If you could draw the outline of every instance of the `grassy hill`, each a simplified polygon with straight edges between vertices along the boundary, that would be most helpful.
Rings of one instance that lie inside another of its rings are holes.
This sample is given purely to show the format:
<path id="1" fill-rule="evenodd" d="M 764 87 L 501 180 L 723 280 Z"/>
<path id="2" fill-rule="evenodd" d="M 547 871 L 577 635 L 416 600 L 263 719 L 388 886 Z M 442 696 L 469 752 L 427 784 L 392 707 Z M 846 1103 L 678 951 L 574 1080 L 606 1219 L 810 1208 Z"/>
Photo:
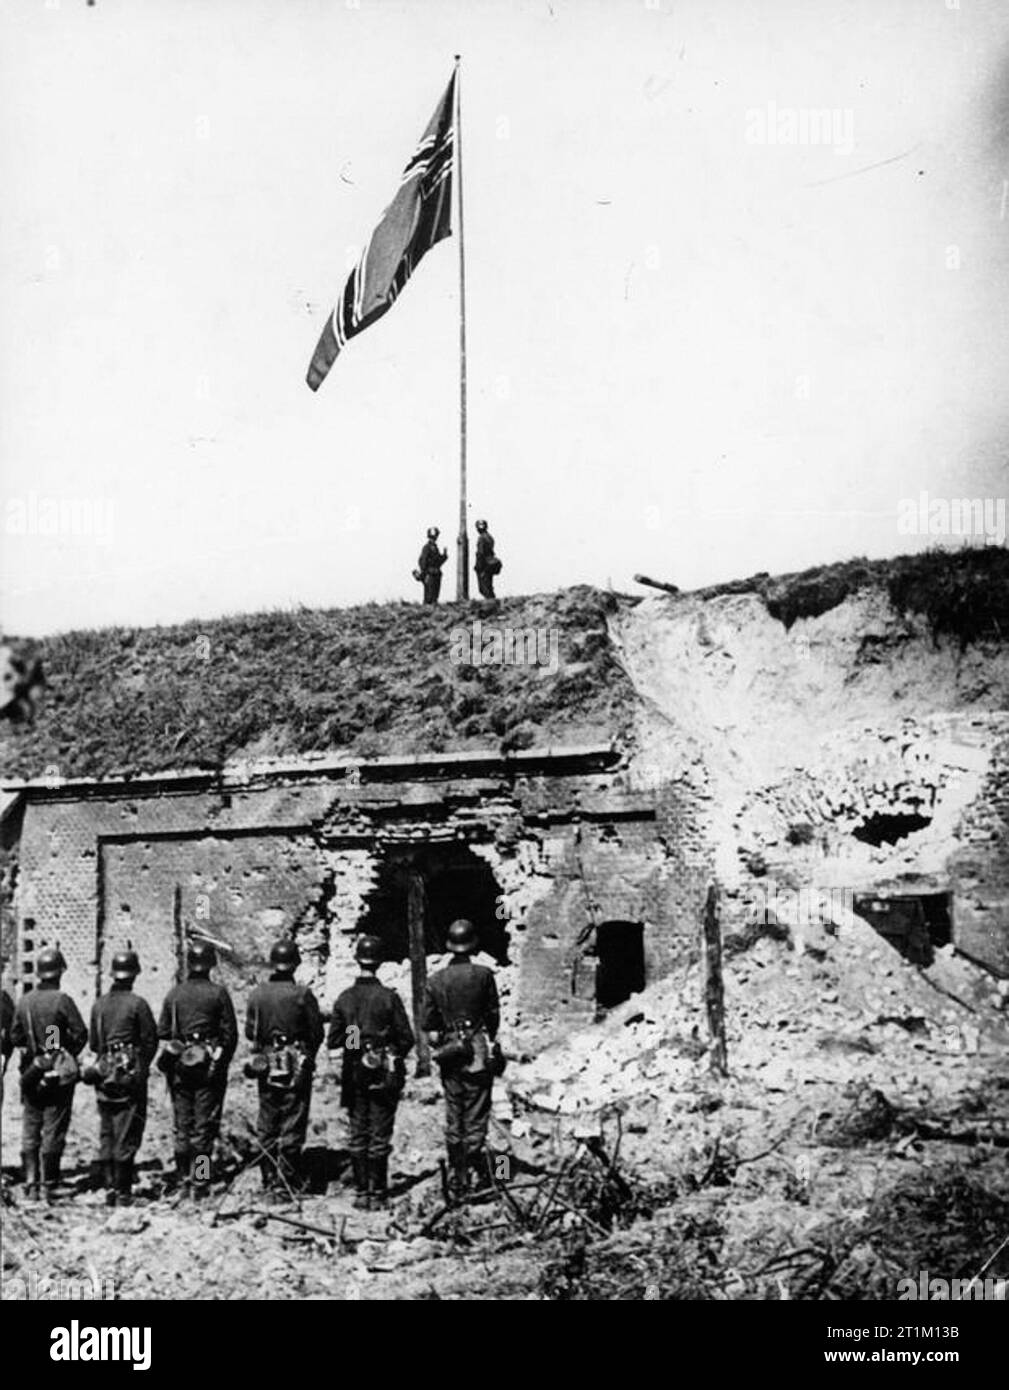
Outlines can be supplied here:
<path id="1" fill-rule="evenodd" d="M 11 640 L 21 656 L 42 659 L 47 685 L 34 723 L 0 722 L 0 767 L 9 776 L 36 776 L 54 764 L 63 776 L 96 776 L 188 768 L 216 768 L 228 758 L 341 752 L 360 757 L 496 747 L 513 749 L 551 743 L 605 742 L 624 733 L 633 714 L 634 692 L 612 648 L 606 615 L 641 600 L 580 587 L 551 594 L 506 598 L 497 605 L 447 603 L 433 609 L 403 602 L 323 611 L 278 611 L 165 627 L 70 632 L 35 642 Z M 935 642 L 1001 642 L 1009 633 L 1009 550 L 993 548 L 926 552 L 877 561 L 857 559 L 782 576 L 759 575 L 700 591 L 693 598 L 755 591 L 784 626 L 827 612 L 867 585 L 885 588 L 898 613 L 923 615 Z M 477 620 L 485 626 L 544 629 L 556 641 L 557 665 L 481 665 L 453 661 L 452 634 Z"/>
<path id="2" fill-rule="evenodd" d="M 605 618 L 615 599 L 585 587 L 552 594 L 502 600 L 499 606 L 445 604 L 430 610 L 416 604 L 376 604 L 341 610 L 262 613 L 168 627 L 74 631 L 32 643 L 12 642 L 20 652 L 42 660 L 47 685 L 34 723 L 0 725 L 0 767 L 11 776 L 35 776 L 54 763 L 62 776 L 96 776 L 178 768 L 215 768 L 230 756 L 279 756 L 321 751 L 369 756 L 502 746 L 507 749 L 549 742 L 608 741 L 629 716 L 630 686 L 611 654 Z M 557 663 L 522 665 L 475 666 L 453 660 L 452 633 L 479 618 L 485 627 L 537 628 L 556 635 Z"/>
<path id="3" fill-rule="evenodd" d="M 951 636 L 962 647 L 973 641 L 1009 638 L 1009 550 L 1000 547 L 964 548 L 953 551 L 933 550 L 881 560 L 858 558 L 775 577 L 765 573 L 700 591 L 706 598 L 732 593 L 757 592 L 762 596 L 769 612 L 788 628 L 799 618 L 817 617 L 837 606 L 849 596 L 869 586 L 885 587 L 896 612 L 924 616 L 934 639 Z"/>

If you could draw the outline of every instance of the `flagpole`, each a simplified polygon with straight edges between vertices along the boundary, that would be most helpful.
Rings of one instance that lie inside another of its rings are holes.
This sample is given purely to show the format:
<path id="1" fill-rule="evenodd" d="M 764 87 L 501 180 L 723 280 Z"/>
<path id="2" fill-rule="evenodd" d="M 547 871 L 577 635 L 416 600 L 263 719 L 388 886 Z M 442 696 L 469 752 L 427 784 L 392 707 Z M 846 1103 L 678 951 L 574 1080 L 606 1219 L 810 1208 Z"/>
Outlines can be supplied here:
<path id="1" fill-rule="evenodd" d="M 459 531 L 457 541 L 457 574 L 456 597 L 461 601 L 469 599 L 469 554 L 467 524 L 467 391 L 466 368 L 465 271 L 463 225 L 463 201 L 460 54 L 455 56 L 455 98 L 454 129 L 457 191 L 459 268 L 460 342 L 460 492 Z"/>

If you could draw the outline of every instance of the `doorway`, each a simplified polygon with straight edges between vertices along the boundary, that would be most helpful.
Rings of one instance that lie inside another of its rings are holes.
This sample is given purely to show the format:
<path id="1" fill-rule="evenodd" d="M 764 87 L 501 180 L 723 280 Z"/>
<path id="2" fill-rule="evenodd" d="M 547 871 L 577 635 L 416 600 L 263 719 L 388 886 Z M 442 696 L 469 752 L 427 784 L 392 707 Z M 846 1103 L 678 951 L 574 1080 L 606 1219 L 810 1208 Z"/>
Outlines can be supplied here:
<path id="1" fill-rule="evenodd" d="M 952 939 L 951 895 L 947 893 L 869 895 L 853 897 L 854 912 L 863 918 L 911 963 L 927 967 L 933 962 L 936 949 L 949 944 Z"/>
<path id="2" fill-rule="evenodd" d="M 645 988 L 645 960 L 642 922 L 610 921 L 597 926 L 595 937 L 596 973 L 596 1005 L 599 1010 L 608 1010 L 622 1003 Z"/>
<path id="3" fill-rule="evenodd" d="M 358 930 L 378 936 L 383 942 L 385 959 L 400 962 L 410 957 L 409 906 L 411 883 L 419 879 L 422 892 L 424 950 L 426 955 L 444 953 L 448 927 L 459 918 L 468 918 L 477 929 L 480 950 L 502 965 L 508 963 L 508 940 L 504 924 L 496 914 L 501 888 L 486 862 L 465 846 L 451 843 L 443 845 L 402 846 L 388 850 L 379 867 L 376 885 L 369 897 Z"/>

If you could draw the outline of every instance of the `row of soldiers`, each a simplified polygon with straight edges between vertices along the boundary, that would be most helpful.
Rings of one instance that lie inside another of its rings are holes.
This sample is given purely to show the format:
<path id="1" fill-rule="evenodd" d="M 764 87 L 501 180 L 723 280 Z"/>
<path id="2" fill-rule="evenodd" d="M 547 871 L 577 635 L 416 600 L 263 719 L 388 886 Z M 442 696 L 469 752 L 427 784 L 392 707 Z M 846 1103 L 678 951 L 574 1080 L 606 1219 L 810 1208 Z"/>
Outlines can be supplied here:
<path id="1" fill-rule="evenodd" d="M 427 530 L 425 543 L 420 553 L 417 566 L 414 572 L 414 578 L 423 584 L 423 602 L 427 605 L 437 604 L 440 592 L 443 567 L 448 558 L 447 550 L 438 546 L 440 531 L 438 527 L 431 527 Z M 480 596 L 485 599 L 495 599 L 494 580 L 502 568 L 502 561 L 496 556 L 494 536 L 490 533 L 486 519 L 476 521 L 477 538 L 474 568 Z"/>
<path id="2" fill-rule="evenodd" d="M 111 961 L 111 989 L 95 1001 L 87 1029 L 72 998 L 59 987 L 66 964 L 58 949 L 42 950 L 36 962 L 37 987 L 23 996 L 16 1008 L 4 991 L 0 1021 L 5 1064 L 14 1047 L 21 1052 L 22 1158 L 28 1200 L 55 1199 L 77 1080 L 95 1086 L 100 1125 L 100 1166 L 108 1205 L 131 1203 L 135 1160 L 146 1124 L 149 1072 L 154 1061 L 165 1074 L 173 1106 L 175 1166 L 179 1183 L 198 1201 L 210 1191 L 213 1151 L 220 1129 L 230 1065 L 238 1044 L 238 1024 L 228 989 L 210 978 L 218 959 L 211 943 L 197 940 L 188 945 L 186 978 L 167 993 L 157 1024 L 147 1002 L 132 988 L 141 968 L 134 950 L 118 952 Z M 498 1042 L 499 1003 L 493 970 L 472 961 L 479 942 L 473 923 L 462 919 L 451 925 L 446 938 L 452 964 L 430 977 L 422 1020 L 441 1072 L 446 1110 L 445 1130 L 451 1196 L 460 1200 L 472 1182 L 487 1183 L 490 1171 L 486 1145 L 493 1079 L 504 1066 Z M 358 978 L 334 1003 L 328 1037 L 329 1051 L 342 1056 L 341 1103 L 348 1110 L 355 1205 L 367 1209 L 384 1207 L 388 1196 L 388 1167 L 396 1114 L 415 1037 L 400 995 L 378 981 L 382 952 L 380 939 L 364 934 L 357 941 Z M 284 936 L 270 950 L 270 978 L 251 990 L 244 1029 L 252 1051 L 244 1071 L 258 1082 L 260 1166 L 264 1188 L 271 1197 L 293 1192 L 301 1182 L 300 1161 L 307 1133 L 316 1058 L 325 1036 L 321 1010 L 311 989 L 294 981 L 301 955 L 295 942 Z M 87 1044 L 95 1058 L 81 1070 L 78 1060 Z"/>

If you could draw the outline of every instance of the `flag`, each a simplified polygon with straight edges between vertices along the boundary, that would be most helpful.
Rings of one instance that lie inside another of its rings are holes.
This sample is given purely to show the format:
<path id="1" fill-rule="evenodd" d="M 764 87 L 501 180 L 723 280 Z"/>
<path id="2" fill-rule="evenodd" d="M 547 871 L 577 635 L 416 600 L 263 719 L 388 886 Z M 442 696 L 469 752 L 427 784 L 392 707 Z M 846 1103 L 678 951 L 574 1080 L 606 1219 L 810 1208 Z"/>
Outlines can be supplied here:
<path id="1" fill-rule="evenodd" d="M 346 342 L 388 311 L 425 253 L 451 232 L 451 198 L 454 145 L 455 73 L 401 178 L 400 187 L 371 236 L 321 334 L 306 377 L 311 390 L 317 390 Z"/>

